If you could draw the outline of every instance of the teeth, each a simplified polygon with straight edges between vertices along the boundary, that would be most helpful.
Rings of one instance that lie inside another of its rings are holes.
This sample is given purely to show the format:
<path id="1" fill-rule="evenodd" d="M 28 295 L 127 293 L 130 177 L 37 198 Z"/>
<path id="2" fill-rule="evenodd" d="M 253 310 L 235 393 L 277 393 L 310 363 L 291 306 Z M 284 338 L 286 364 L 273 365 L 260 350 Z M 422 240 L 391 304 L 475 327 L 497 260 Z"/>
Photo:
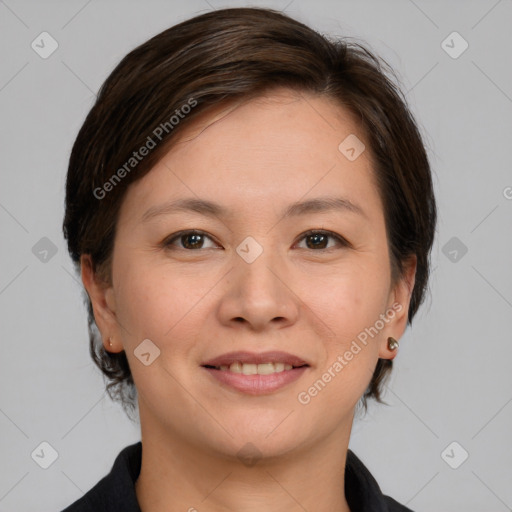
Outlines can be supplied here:
<path id="1" fill-rule="evenodd" d="M 263 363 L 265 364 L 261 364 L 257 365 L 257 373 L 261 375 L 266 375 L 282 371 L 278 368 L 276 368 L 276 365 L 272 363 Z M 284 370 L 284 364 L 283 366 L 282 364 L 283 368 Z"/>
<path id="2" fill-rule="evenodd" d="M 229 370 L 234 373 L 242 373 L 242 366 L 240 363 L 236 362 L 234 363 L 233 363 L 229 366 Z"/>
<path id="3" fill-rule="evenodd" d="M 286 370 L 290 370 L 293 368 L 292 365 L 283 363 L 275 363 L 269 362 L 261 364 L 255 364 L 235 362 L 228 367 L 227 365 L 222 365 L 219 367 L 221 371 L 226 371 L 228 370 L 234 373 L 241 373 L 245 375 L 253 375 L 257 374 L 262 375 L 268 375 L 274 373 L 278 373 Z"/>

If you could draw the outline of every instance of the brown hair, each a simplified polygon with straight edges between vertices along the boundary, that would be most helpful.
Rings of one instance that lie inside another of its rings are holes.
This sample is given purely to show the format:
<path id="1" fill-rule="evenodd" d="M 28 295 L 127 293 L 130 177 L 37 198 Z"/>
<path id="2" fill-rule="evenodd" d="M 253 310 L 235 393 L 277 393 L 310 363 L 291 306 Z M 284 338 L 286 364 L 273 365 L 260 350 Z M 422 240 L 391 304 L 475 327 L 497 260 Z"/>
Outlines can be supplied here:
<path id="1" fill-rule="evenodd" d="M 424 298 L 429 276 L 430 254 L 435 232 L 437 212 L 429 163 L 421 136 L 403 94 L 386 73 L 395 75 L 389 65 L 360 44 L 344 39 L 331 40 L 279 11 L 260 8 L 232 8 L 218 10 L 189 19 L 158 34 L 126 55 L 102 85 L 96 101 L 79 132 L 71 152 L 66 185 L 65 215 L 63 229 L 70 254 L 78 270 L 81 254 L 90 254 L 94 271 L 108 282 L 118 212 L 128 186 L 145 175 L 168 150 L 177 133 L 209 108 L 234 100 L 256 97 L 276 87 L 282 86 L 332 99 L 352 113 L 360 123 L 371 153 L 379 191 L 383 201 L 392 267 L 393 280 L 403 275 L 404 265 L 412 254 L 417 256 L 417 270 L 408 315 L 409 325 Z M 91 302 L 86 294 L 91 356 L 108 380 L 107 390 L 112 399 L 120 399 L 125 409 L 134 407 L 136 391 L 125 352 L 109 353 L 104 349 L 94 318 Z M 382 403 L 381 392 L 384 380 L 392 368 L 392 360 L 379 359 L 370 383 L 361 400 L 367 409 L 366 399 L 372 397 Z M 158 143 L 142 158 L 135 158 L 134 151 L 149 145 L 149 139 Z"/>

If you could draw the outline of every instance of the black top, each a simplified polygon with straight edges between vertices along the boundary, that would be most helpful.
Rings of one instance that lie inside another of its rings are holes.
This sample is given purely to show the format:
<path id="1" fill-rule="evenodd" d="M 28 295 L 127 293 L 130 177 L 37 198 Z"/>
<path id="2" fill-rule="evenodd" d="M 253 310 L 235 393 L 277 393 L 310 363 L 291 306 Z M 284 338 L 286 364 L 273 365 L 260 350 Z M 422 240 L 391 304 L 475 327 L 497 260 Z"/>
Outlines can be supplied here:
<path id="1" fill-rule="evenodd" d="M 78 500 L 61 512 L 141 512 L 136 496 L 134 484 L 140 474 L 142 450 L 142 442 L 125 447 L 118 455 L 110 473 L 99 481 L 94 487 Z M 345 470 L 345 496 L 351 512 L 412 512 L 410 509 L 400 504 L 390 497 L 383 495 L 376 481 L 369 471 L 349 448 L 347 458 Z"/>

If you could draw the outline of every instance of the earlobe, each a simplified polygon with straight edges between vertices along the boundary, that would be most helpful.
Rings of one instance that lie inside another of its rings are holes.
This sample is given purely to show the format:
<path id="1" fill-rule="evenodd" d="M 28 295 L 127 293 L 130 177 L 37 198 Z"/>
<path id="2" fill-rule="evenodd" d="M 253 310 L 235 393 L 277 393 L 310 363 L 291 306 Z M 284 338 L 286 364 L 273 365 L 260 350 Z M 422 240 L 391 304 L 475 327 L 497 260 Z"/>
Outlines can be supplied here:
<path id="1" fill-rule="evenodd" d="M 384 338 L 379 353 L 380 358 L 393 360 L 397 356 L 398 348 L 398 342 L 406 329 L 410 302 L 415 283 L 415 279 L 417 264 L 417 258 L 415 254 L 405 263 L 404 274 L 396 284 L 390 297 L 393 301 L 389 304 L 388 311 L 393 310 L 393 317 L 387 326 Z"/>
<path id="2" fill-rule="evenodd" d="M 399 344 L 399 343 L 396 339 L 392 337 L 388 337 L 387 340 L 387 347 L 388 351 L 392 353 L 391 357 L 388 357 L 388 359 L 393 360 L 396 356 L 398 352 Z"/>

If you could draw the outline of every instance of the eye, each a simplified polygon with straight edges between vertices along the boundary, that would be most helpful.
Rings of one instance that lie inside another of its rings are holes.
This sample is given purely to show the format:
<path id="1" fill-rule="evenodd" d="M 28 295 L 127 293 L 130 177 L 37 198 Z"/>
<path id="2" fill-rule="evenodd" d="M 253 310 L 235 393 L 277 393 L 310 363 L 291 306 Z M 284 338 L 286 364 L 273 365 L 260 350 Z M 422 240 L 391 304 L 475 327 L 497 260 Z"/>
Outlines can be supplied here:
<path id="1" fill-rule="evenodd" d="M 204 243 L 205 239 L 213 241 L 211 237 L 205 233 L 199 230 L 188 230 L 176 233 L 172 235 L 163 242 L 162 246 L 168 249 L 176 248 L 186 250 L 196 250 L 214 247 L 205 247 Z M 306 240 L 306 249 L 319 250 L 325 250 L 335 248 L 326 246 L 329 239 L 333 239 L 341 246 L 345 247 L 350 246 L 349 242 L 339 235 L 333 232 L 324 230 L 310 230 L 302 235 L 299 240 Z M 177 247 L 176 242 L 180 242 Z"/>
<path id="2" fill-rule="evenodd" d="M 174 246 L 176 241 L 180 242 L 181 246 L 178 246 L 179 249 L 184 249 L 195 250 L 204 248 L 204 239 L 208 239 L 212 240 L 212 238 L 201 231 L 197 230 L 190 230 L 184 231 L 171 235 L 171 237 L 165 240 L 162 245 L 167 248 L 174 248 L 170 246 Z"/>
<path id="3" fill-rule="evenodd" d="M 311 249 L 315 250 L 318 249 L 323 250 L 327 249 L 331 249 L 334 247 L 326 247 L 329 238 L 333 239 L 337 241 L 339 245 L 347 247 L 351 244 L 339 235 L 330 231 L 320 230 L 310 230 L 302 235 L 302 237 L 298 240 L 306 240 L 307 249 Z"/>

